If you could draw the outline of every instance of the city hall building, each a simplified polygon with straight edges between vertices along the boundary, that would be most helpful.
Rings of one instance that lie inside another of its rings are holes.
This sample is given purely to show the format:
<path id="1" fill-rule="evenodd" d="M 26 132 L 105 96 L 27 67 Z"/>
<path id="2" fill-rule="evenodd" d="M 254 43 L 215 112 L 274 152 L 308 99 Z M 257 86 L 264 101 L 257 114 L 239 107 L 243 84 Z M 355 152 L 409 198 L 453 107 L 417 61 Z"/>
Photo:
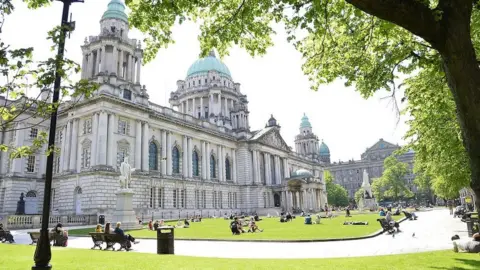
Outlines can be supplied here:
<path id="1" fill-rule="evenodd" d="M 294 148 L 288 146 L 280 135 L 280 127 L 273 115 L 262 129 L 250 128 L 248 100 L 239 83 L 235 81 L 227 66 L 211 52 L 207 57 L 196 60 L 189 68 L 184 79 L 177 81 L 176 89 L 170 93 L 168 108 L 150 101 L 147 88 L 141 84 L 143 50 L 137 40 L 129 38 L 129 25 L 123 1 L 112 0 L 100 21 L 100 35 L 88 37 L 83 45 L 82 78 L 97 82 L 101 86 L 90 99 L 78 97 L 61 105 L 57 121 L 56 144 L 60 150 L 55 155 L 51 210 L 61 215 L 106 215 L 108 219 L 115 209 L 116 199 L 115 193 L 119 188 L 119 166 L 126 156 L 134 170 L 130 186 L 135 193 L 133 204 L 137 215 L 164 217 L 192 214 L 215 215 L 240 211 L 276 214 L 282 210 L 302 209 L 308 211 L 318 210 L 327 203 L 325 185 L 322 178 L 324 168 L 331 161 L 328 146 L 318 140 L 307 117 L 298 111 L 300 123 Z M 44 149 L 29 157 L 10 160 L 9 153 L 1 153 L 0 180 L 0 213 L 14 214 L 20 195 L 25 194 L 25 214 L 40 214 L 42 209 L 46 160 Z M 48 131 L 50 122 L 33 117 L 34 112 L 26 111 L 15 124 L 15 129 L 1 133 L 1 142 L 16 147 L 31 144 L 41 131 Z M 24 99 L 3 100 L 3 104 L 20 106 Z M 43 90 L 40 97 L 46 101 L 52 96 L 49 90 Z"/>

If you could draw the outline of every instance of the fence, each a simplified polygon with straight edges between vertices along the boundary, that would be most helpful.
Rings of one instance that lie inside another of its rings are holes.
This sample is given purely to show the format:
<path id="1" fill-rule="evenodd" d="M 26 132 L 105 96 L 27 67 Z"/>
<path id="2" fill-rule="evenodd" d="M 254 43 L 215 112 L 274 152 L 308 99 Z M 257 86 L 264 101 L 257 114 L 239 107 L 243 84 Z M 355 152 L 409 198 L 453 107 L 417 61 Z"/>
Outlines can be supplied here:
<path id="1" fill-rule="evenodd" d="M 8 215 L 0 218 L 0 222 L 7 226 L 5 227 L 11 230 L 18 229 L 37 229 L 41 228 L 42 222 L 42 215 Z M 53 227 L 57 224 L 60 223 L 64 226 L 94 225 L 97 221 L 97 215 L 76 215 L 70 216 L 56 215 L 54 216 L 50 216 L 49 221 L 49 227 Z"/>

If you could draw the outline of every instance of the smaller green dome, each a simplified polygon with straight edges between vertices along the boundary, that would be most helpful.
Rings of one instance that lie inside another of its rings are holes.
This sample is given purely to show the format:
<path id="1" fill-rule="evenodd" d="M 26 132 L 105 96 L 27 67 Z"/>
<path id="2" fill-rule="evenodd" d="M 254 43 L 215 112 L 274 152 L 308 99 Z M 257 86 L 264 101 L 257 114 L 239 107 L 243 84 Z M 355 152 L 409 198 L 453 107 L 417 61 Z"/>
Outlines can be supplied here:
<path id="1" fill-rule="evenodd" d="M 123 1 L 124 0 L 111 0 L 106 11 L 104 13 L 102 17 L 102 20 L 107 19 L 117 19 L 122 20 L 128 23 L 128 17 L 125 12 L 126 7 Z"/>
<path id="2" fill-rule="evenodd" d="M 304 112 L 304 115 L 301 120 L 301 123 L 300 128 L 312 128 L 311 123 L 310 123 L 308 118 L 305 114 Z"/>
<path id="3" fill-rule="evenodd" d="M 322 140 L 322 142 L 319 148 L 319 155 L 322 156 L 329 156 L 330 154 L 330 152 L 328 147 Z"/>

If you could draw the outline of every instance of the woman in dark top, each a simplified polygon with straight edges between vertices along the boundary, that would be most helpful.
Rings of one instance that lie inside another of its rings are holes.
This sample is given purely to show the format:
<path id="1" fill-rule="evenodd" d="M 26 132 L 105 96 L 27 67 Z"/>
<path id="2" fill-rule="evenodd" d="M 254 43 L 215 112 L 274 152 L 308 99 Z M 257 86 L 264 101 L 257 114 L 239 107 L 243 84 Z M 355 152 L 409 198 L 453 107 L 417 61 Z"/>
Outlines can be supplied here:
<path id="1" fill-rule="evenodd" d="M 132 247 L 131 246 L 130 242 L 131 243 L 137 244 L 139 242 L 129 234 L 125 234 L 123 230 L 120 228 L 121 224 L 121 222 L 117 222 L 116 225 L 116 229 L 115 227 L 114 233 L 121 235 L 126 239 L 128 240 L 127 245 L 128 248 Z"/>

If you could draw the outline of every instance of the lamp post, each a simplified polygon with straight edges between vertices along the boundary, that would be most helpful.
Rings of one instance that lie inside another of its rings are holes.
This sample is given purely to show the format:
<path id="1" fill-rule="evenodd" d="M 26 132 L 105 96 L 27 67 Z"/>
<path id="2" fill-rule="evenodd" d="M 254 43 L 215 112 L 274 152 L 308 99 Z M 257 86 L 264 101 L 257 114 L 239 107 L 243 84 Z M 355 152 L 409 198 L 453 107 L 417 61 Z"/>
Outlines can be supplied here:
<path id="1" fill-rule="evenodd" d="M 42 227 L 40 233 L 40 238 L 37 244 L 34 256 L 35 265 L 32 266 L 32 270 L 45 269 L 49 269 L 53 268 L 50 264 L 51 256 L 51 252 L 48 229 L 49 221 L 51 194 L 51 189 L 53 173 L 54 151 L 50 152 L 47 158 L 45 183 L 44 192 L 44 198 L 42 216 Z M 52 104 L 56 105 L 59 99 L 61 83 L 61 76 L 57 70 L 61 68 L 64 57 L 65 43 L 67 32 L 73 31 L 75 24 L 68 21 L 69 9 L 71 4 L 77 2 L 83 3 L 85 0 L 58 0 L 64 3 L 62 14 L 61 27 L 61 33 L 58 47 L 53 95 Z M 54 106 L 51 115 L 49 134 L 48 149 L 51 150 L 55 148 L 55 139 L 57 115 L 58 106 Z"/>

